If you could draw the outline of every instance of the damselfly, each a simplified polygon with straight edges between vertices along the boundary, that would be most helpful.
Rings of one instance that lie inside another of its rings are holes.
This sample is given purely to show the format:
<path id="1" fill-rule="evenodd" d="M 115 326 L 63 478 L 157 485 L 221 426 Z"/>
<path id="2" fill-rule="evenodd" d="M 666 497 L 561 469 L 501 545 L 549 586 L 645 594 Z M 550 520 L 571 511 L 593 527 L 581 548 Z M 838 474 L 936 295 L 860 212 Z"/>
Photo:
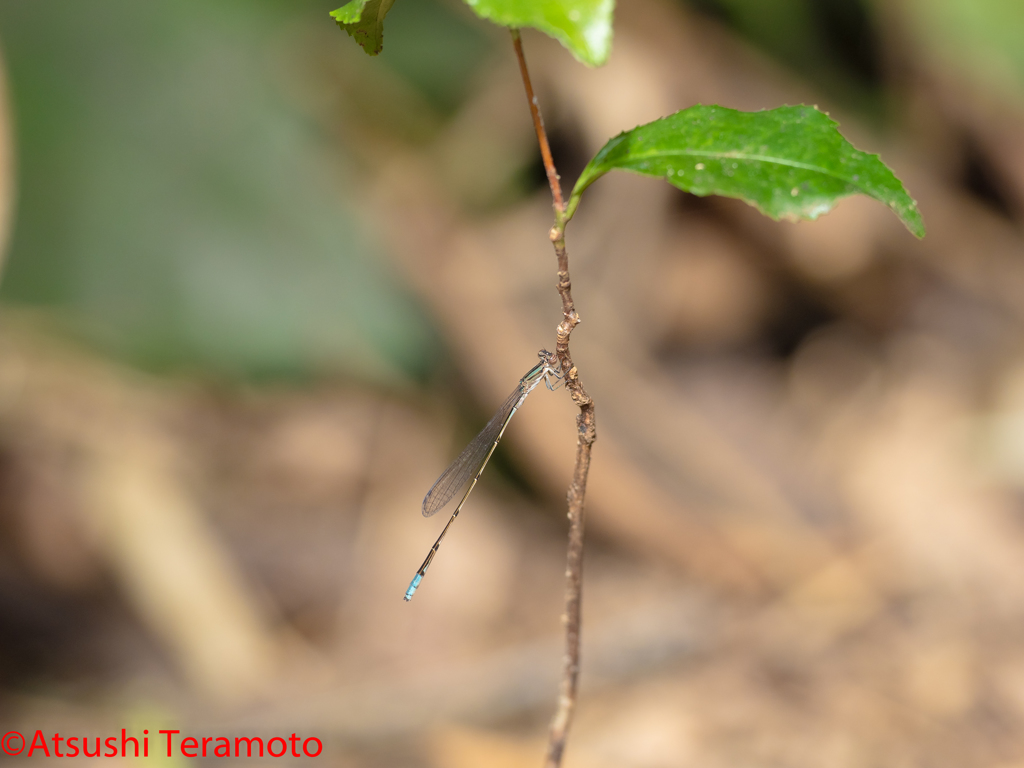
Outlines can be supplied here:
<path id="1" fill-rule="evenodd" d="M 404 596 L 405 601 L 411 600 L 417 589 L 449 528 L 456 518 L 474 488 L 503 434 L 512 416 L 521 406 L 526 398 L 542 380 L 550 390 L 556 389 L 551 380 L 559 380 L 562 376 L 557 357 L 546 350 L 541 350 L 538 354 L 540 362 L 523 376 L 513 391 L 487 424 L 441 475 L 423 498 L 422 515 L 430 517 L 447 505 L 465 483 L 472 477 L 467 490 L 412 580 Z"/>

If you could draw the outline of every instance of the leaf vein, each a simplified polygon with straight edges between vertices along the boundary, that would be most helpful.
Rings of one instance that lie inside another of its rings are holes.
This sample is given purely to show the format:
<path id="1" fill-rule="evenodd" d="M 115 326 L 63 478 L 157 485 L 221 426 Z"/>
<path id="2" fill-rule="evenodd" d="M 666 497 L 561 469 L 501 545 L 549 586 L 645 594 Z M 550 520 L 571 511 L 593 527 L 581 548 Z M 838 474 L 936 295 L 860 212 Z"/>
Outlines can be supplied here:
<path id="1" fill-rule="evenodd" d="M 631 153 L 630 161 L 648 159 L 665 156 L 681 156 L 737 159 L 770 163 L 816 172 L 826 176 L 846 181 L 858 187 L 864 188 L 851 179 L 837 174 L 819 166 L 807 163 L 768 156 L 733 152 L 721 152 L 690 150 L 659 150 L 654 152 L 642 153 Z"/>

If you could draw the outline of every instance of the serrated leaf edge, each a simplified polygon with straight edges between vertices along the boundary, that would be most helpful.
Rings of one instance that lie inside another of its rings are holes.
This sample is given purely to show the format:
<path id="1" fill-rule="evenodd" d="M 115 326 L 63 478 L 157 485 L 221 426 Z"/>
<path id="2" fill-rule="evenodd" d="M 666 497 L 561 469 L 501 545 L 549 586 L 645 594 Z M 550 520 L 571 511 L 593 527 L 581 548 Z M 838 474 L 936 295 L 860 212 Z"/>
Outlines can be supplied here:
<path id="1" fill-rule="evenodd" d="M 882 198 L 856 180 L 840 175 L 816 165 L 740 152 L 722 152 L 691 150 L 657 150 L 634 155 L 629 160 L 670 156 L 742 159 L 802 169 L 841 181 L 855 190 L 837 197 L 820 211 L 804 214 L 806 218 L 813 220 L 833 209 L 838 201 L 855 194 L 863 194 L 882 203 L 892 211 L 916 238 L 924 237 L 925 229 L 916 200 L 907 193 L 904 186 L 903 193 L 911 203 L 905 217 L 897 207 L 897 201 Z M 594 182 L 614 168 L 609 168 L 598 173 L 587 174 L 588 167 L 601 155 L 607 155 L 619 145 L 624 138 L 637 129 L 668 118 L 694 107 L 706 106 L 731 111 L 740 111 L 716 105 L 697 104 L 653 121 L 638 125 L 631 129 L 623 131 L 608 141 L 588 164 L 574 186 L 563 219 L 566 224 L 574 215 L 583 192 Z M 850 145 L 859 160 L 872 158 L 882 165 L 903 188 L 902 182 L 882 160 L 879 154 L 865 152 Z M 776 221 L 791 218 L 785 214 L 776 215 L 764 209 L 754 201 L 739 197 L 750 204 L 763 214 Z M 815 107 L 807 107 L 825 116 L 844 142 L 850 143 L 838 130 L 839 123 Z M 653 176 L 624 166 L 618 166 L 623 170 Z M 756 114 L 773 110 L 763 109 L 747 114 Z"/>

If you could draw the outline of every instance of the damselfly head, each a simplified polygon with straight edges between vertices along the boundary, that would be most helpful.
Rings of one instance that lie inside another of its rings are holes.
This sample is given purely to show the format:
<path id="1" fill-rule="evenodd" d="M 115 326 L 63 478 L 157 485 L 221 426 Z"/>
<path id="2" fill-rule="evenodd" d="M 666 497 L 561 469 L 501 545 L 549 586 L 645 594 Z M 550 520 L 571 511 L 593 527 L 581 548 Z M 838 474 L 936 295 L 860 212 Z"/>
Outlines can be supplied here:
<path id="1" fill-rule="evenodd" d="M 563 376 L 560 362 L 556 355 L 542 348 L 537 354 L 541 361 L 542 368 L 540 374 L 548 389 L 553 391 L 559 387 Z"/>
<path id="2" fill-rule="evenodd" d="M 538 353 L 538 358 L 549 368 L 560 373 L 560 364 L 556 355 L 545 349 L 541 349 Z"/>

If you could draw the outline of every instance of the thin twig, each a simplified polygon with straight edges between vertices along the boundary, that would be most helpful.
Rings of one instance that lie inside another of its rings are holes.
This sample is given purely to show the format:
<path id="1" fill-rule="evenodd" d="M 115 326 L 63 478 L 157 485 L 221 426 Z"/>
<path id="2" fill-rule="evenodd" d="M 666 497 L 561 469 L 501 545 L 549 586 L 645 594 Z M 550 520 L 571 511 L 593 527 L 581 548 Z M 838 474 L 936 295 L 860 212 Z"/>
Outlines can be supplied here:
<path id="1" fill-rule="evenodd" d="M 562 301 L 563 317 L 556 334 L 556 353 L 561 365 L 567 390 L 580 410 L 577 420 L 578 438 L 575 466 L 572 481 L 567 494 L 569 529 L 566 576 L 565 612 L 562 618 L 566 628 L 565 655 L 557 709 L 551 723 L 546 768 L 560 768 L 575 705 L 579 672 L 580 620 L 585 492 L 593 442 L 597 438 L 594 403 L 581 383 L 569 349 L 570 335 L 580 319 L 573 302 L 564 233 L 565 223 L 565 208 L 558 176 L 552 157 L 536 97 L 533 91 L 518 30 L 512 28 L 511 33 L 553 200 L 556 221 L 549 234 L 557 257 L 558 271 L 557 289 Z"/>

